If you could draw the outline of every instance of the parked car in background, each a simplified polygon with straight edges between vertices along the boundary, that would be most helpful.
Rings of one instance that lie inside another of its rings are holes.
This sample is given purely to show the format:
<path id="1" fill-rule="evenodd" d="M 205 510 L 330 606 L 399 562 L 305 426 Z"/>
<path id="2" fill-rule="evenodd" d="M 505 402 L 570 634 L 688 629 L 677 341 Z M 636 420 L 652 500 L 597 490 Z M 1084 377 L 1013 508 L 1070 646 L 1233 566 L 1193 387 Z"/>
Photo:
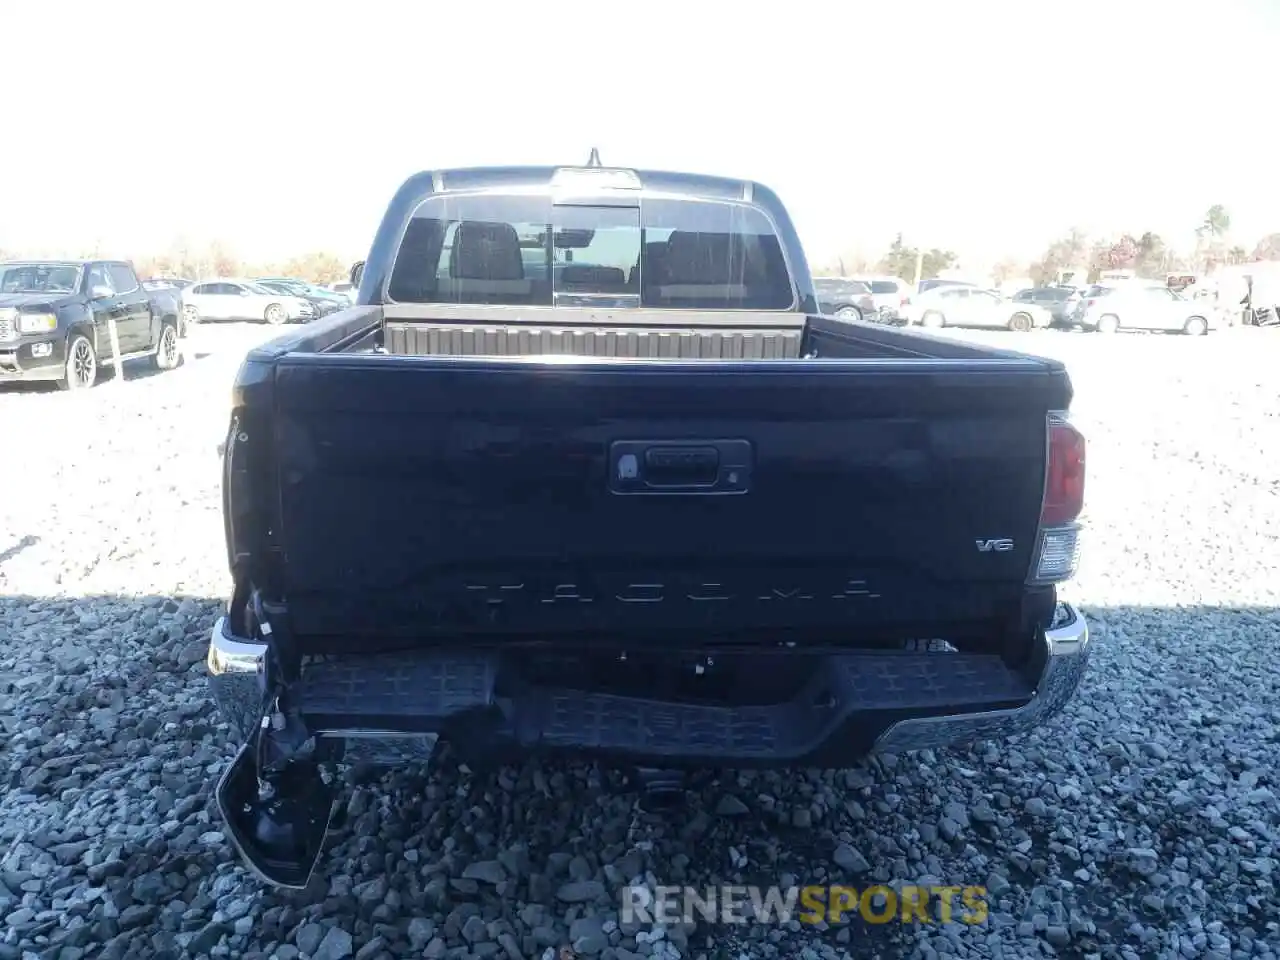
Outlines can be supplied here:
<path id="1" fill-rule="evenodd" d="M 1219 312 L 1211 300 L 1187 300 L 1161 283 L 1126 282 L 1113 285 L 1094 284 L 1082 297 L 1073 314 L 1073 320 L 1086 330 L 1103 333 L 1114 333 L 1124 329 L 1184 333 L 1199 337 L 1219 326 Z"/>
<path id="2" fill-rule="evenodd" d="M 304 284 L 290 284 L 283 281 L 266 279 L 255 279 L 255 283 L 271 291 L 289 296 L 297 296 L 310 302 L 315 309 L 317 317 L 322 317 L 345 308 L 350 305 L 345 298 L 330 296 L 320 296 L 315 294 Z"/>
<path id="3" fill-rule="evenodd" d="M 1188 290 L 1200 283 L 1203 278 L 1198 273 L 1182 271 L 1184 272 L 1171 272 L 1166 274 L 1166 286 L 1175 292 L 1189 297 Z"/>
<path id="4" fill-rule="evenodd" d="M 1036 286 L 1034 282 L 1028 277 L 1014 277 L 999 282 L 994 285 L 993 289 L 1002 296 L 1011 298 L 1018 293 Z"/>
<path id="5" fill-rule="evenodd" d="M 329 289 L 336 293 L 343 295 L 347 300 L 349 304 L 354 304 L 358 293 L 358 287 L 347 280 L 330 284 Z"/>
<path id="6" fill-rule="evenodd" d="M 911 299 L 911 284 L 899 277 L 888 275 L 860 275 L 855 278 L 867 284 L 870 288 L 879 318 L 883 322 L 903 322 L 904 312 Z"/>
<path id="7" fill-rule="evenodd" d="M 265 285 L 269 285 L 275 289 L 316 302 L 325 302 L 336 305 L 340 308 L 344 308 L 349 305 L 347 298 L 323 287 L 294 278 L 276 277 L 261 277 L 255 278 L 255 282 Z"/>
<path id="8" fill-rule="evenodd" d="M 934 328 L 946 326 L 961 327 L 999 328 L 1022 332 L 1027 332 L 1037 328 L 1047 328 L 1053 320 L 1048 309 L 1033 303 L 1019 302 L 1000 296 L 994 292 L 961 285 L 948 285 L 934 288 L 919 295 L 908 305 L 906 312 L 908 323 Z"/>
<path id="9" fill-rule="evenodd" d="M 821 277 L 813 279 L 819 313 L 844 319 L 871 321 L 877 318 L 877 311 L 870 287 L 864 282 L 841 277 Z"/>
<path id="10" fill-rule="evenodd" d="M 178 293 L 196 281 L 191 279 L 168 277 L 153 277 L 142 281 L 144 288 L 150 290 L 169 290 Z"/>
<path id="11" fill-rule="evenodd" d="M 942 287 L 964 287 L 974 289 L 980 289 L 976 284 L 969 281 L 957 280 L 938 278 L 929 278 L 921 281 L 917 289 L 918 294 L 927 292 Z"/>
<path id="12" fill-rule="evenodd" d="M 1052 318 L 1052 325 L 1059 327 L 1075 327 L 1072 317 L 1082 296 L 1081 291 L 1073 287 L 1054 285 L 1021 290 L 1011 297 L 1012 302 L 1035 304 L 1049 311 Z"/>
<path id="13" fill-rule="evenodd" d="M 122 361 L 149 356 L 157 369 L 168 371 L 181 363 L 180 339 L 184 332 L 178 300 L 166 290 L 146 291 L 127 261 L 13 261 L 0 263 L 0 380 L 55 381 L 64 389 L 87 389 L 97 382 L 101 365 L 114 359 L 111 329 L 113 320 Z"/>
<path id="14" fill-rule="evenodd" d="M 188 324 L 209 320 L 261 320 L 274 325 L 290 322 L 305 322 L 316 318 L 318 314 L 312 303 L 305 298 L 272 291 L 249 280 L 237 279 L 217 279 L 197 283 L 185 289 L 182 294 L 183 312 Z"/>

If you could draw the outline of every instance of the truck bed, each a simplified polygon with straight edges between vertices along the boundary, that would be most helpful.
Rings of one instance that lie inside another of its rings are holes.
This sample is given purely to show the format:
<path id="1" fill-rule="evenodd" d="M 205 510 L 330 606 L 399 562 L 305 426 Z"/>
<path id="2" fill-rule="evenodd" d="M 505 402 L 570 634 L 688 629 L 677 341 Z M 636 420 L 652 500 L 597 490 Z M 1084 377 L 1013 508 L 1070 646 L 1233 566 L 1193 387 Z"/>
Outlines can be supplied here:
<path id="1" fill-rule="evenodd" d="M 435 304 L 355 307 L 287 333 L 256 349 L 253 355 L 265 361 L 292 352 L 333 354 L 379 352 L 405 356 L 556 356 L 724 360 L 819 359 L 1020 360 L 1063 375 L 1064 369 L 1055 361 L 1014 351 L 967 343 L 929 333 L 824 317 L 765 313 L 719 314 L 714 322 L 703 322 L 695 312 L 629 310 L 612 314 L 594 310 L 555 309 L 555 322 L 539 321 L 511 308 Z"/>
<path id="2" fill-rule="evenodd" d="M 462 330 L 445 319 L 384 319 L 379 308 L 356 308 L 287 335 L 250 354 L 241 400 L 245 424 L 271 409 L 278 500 L 267 505 L 283 559 L 278 571 L 300 645 L 317 653 L 380 645 L 557 643 L 674 645 L 789 641 L 871 645 L 915 637 L 943 637 L 960 645 L 997 642 L 1020 614 L 1044 484 L 1046 411 L 1066 407 L 1071 391 L 1062 368 L 1049 361 L 912 333 L 818 318 L 802 318 L 799 328 L 704 329 L 672 321 L 649 328 L 576 327 L 558 312 L 556 326 L 474 323 Z M 615 475 L 628 453 L 666 475 L 658 489 L 629 486 Z M 981 553 L 974 544 L 993 537 L 1012 541 L 1004 552 Z M 558 344 L 567 355 L 552 359 L 528 354 Z"/>

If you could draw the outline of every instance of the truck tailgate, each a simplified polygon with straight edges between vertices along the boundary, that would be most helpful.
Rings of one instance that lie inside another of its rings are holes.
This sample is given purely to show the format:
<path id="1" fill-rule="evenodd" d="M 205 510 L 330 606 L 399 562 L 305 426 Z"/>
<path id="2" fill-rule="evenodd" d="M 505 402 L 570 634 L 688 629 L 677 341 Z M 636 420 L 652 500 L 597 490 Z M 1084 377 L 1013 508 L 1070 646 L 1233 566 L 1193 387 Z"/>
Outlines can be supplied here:
<path id="1" fill-rule="evenodd" d="M 730 362 L 288 354 L 276 360 L 274 425 L 280 495 L 276 542 L 284 549 L 283 584 L 294 630 L 305 650 L 379 638 L 410 642 L 613 638 L 656 645 L 690 638 L 946 637 L 948 631 L 982 630 L 1016 615 L 1033 550 L 1044 484 L 1047 410 L 1065 408 L 1071 396 L 1066 376 L 1033 359 L 756 361 Z"/>

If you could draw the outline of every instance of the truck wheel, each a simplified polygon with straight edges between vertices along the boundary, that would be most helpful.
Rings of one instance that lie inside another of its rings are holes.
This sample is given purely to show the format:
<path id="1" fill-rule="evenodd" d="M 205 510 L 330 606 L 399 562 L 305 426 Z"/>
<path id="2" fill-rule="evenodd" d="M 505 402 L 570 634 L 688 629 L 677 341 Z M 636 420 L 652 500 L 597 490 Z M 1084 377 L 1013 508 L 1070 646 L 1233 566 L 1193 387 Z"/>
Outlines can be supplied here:
<path id="1" fill-rule="evenodd" d="M 287 320 L 287 313 L 281 305 L 273 303 L 266 308 L 264 316 L 265 321 L 271 325 L 279 325 L 283 323 Z"/>
<path id="2" fill-rule="evenodd" d="M 1184 325 L 1183 331 L 1186 335 L 1195 336 L 1202 336 L 1206 334 L 1208 329 L 1206 319 L 1197 316 L 1189 318 Z"/>
<path id="3" fill-rule="evenodd" d="M 835 313 L 837 318 L 848 320 L 861 321 L 863 317 L 861 310 L 855 306 L 845 306 L 838 309 Z"/>
<path id="4" fill-rule="evenodd" d="M 928 311 L 921 317 L 921 325 L 927 328 L 939 328 L 943 326 L 945 321 L 943 314 L 936 311 Z"/>
<path id="5" fill-rule="evenodd" d="M 1010 319 L 1008 325 L 1010 330 L 1015 332 L 1022 333 L 1030 332 L 1033 327 L 1033 323 L 1032 319 L 1028 314 L 1019 312 L 1013 315 Z"/>
<path id="6" fill-rule="evenodd" d="M 180 365 L 182 358 L 175 324 L 163 323 L 161 333 L 156 352 L 152 358 L 154 368 L 161 371 L 165 371 L 173 369 Z"/>
<path id="7" fill-rule="evenodd" d="M 194 325 L 200 323 L 201 318 L 198 308 L 192 304 L 188 304 L 183 306 L 183 313 L 185 320 L 188 325 Z"/>
<path id="8" fill-rule="evenodd" d="M 72 337 L 68 344 L 64 376 L 59 382 L 60 388 L 68 390 L 90 389 L 96 382 L 98 369 L 96 353 L 91 343 L 85 336 L 78 334 Z"/>
<path id="9" fill-rule="evenodd" d="M 1108 314 L 1101 317 L 1098 321 L 1096 328 L 1097 333 L 1112 334 L 1118 332 L 1120 325 L 1119 318 L 1113 314 Z"/>

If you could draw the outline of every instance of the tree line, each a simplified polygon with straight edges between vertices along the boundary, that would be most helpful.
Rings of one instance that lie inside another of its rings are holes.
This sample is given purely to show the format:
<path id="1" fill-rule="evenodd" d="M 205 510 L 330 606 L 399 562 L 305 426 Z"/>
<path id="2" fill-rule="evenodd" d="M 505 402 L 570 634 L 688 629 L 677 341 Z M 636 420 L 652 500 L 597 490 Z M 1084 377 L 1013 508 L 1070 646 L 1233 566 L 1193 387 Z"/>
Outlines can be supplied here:
<path id="1" fill-rule="evenodd" d="M 251 261 L 240 258 L 226 245 L 219 242 L 197 245 L 179 239 L 166 252 L 138 257 L 121 256 L 97 246 L 58 255 L 72 259 L 121 259 L 130 261 L 140 278 L 166 276 L 196 279 L 228 277 L 283 276 L 324 284 L 348 279 L 351 263 L 330 252 L 315 251 L 276 261 Z M 0 261 L 33 256 L 30 252 L 0 250 Z"/>
<path id="2" fill-rule="evenodd" d="M 1230 214 L 1222 204 L 1211 205 L 1194 231 L 1194 246 L 1179 250 L 1156 232 L 1125 233 L 1109 237 L 1092 237 L 1085 231 L 1075 227 L 1050 243 L 1037 260 L 1003 259 L 990 270 L 995 284 L 1028 276 L 1036 284 L 1053 283 L 1061 269 L 1086 268 L 1092 280 L 1103 270 L 1130 269 L 1143 278 L 1162 279 L 1169 273 L 1186 272 L 1207 273 L 1219 266 L 1262 260 L 1280 260 L 1280 232 L 1265 235 L 1250 248 L 1242 245 L 1232 236 Z M 815 272 L 828 275 L 884 274 L 914 280 L 918 258 L 921 266 L 920 280 L 936 277 L 959 264 L 961 257 L 954 251 L 935 248 L 923 249 L 907 244 L 899 233 L 877 261 L 855 254 L 834 258 Z"/>

